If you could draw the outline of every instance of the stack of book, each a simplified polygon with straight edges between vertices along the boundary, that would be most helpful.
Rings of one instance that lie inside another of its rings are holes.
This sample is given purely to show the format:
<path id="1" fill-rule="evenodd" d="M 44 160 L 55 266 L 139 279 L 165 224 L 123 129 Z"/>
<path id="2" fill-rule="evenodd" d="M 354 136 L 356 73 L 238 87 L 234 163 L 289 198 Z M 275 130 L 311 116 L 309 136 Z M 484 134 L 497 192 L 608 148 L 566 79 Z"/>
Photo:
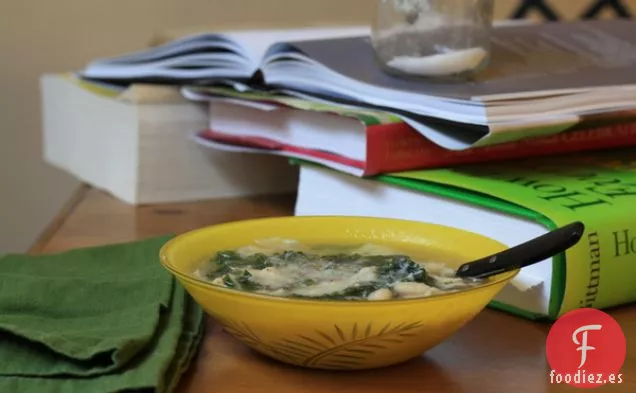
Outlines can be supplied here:
<path id="1" fill-rule="evenodd" d="M 134 82 L 179 85 L 185 98 L 208 105 L 209 123 L 204 129 L 192 130 L 193 143 L 236 154 L 263 154 L 284 157 L 300 167 L 296 215 L 360 215 L 418 220 L 461 228 L 489 236 L 511 246 L 576 219 L 587 225 L 586 239 L 564 254 L 523 270 L 515 282 L 496 299 L 493 306 L 530 318 L 555 318 L 572 309 L 583 307 L 607 308 L 636 300 L 636 275 L 625 274 L 636 261 L 636 221 L 628 217 L 626 208 L 636 200 L 636 22 L 624 20 L 508 25 L 495 28 L 492 41 L 493 57 L 490 66 L 471 82 L 446 82 L 398 78 L 384 73 L 376 61 L 367 30 L 360 27 L 310 35 L 300 30 L 259 35 L 259 40 L 248 40 L 240 33 L 201 34 L 185 37 L 145 51 L 91 63 L 80 74 L 87 81 L 124 85 Z"/>

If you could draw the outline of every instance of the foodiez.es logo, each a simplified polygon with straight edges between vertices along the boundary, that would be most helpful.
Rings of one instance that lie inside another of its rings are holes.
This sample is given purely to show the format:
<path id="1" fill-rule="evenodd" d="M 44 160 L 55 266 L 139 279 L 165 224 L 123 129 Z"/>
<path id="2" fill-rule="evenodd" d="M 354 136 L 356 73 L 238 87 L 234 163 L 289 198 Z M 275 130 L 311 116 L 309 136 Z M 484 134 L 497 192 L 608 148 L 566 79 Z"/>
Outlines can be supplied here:
<path id="1" fill-rule="evenodd" d="M 550 375 L 550 382 L 557 384 L 563 383 L 582 388 L 589 388 L 612 384 L 622 383 L 624 377 L 620 372 L 626 357 L 626 340 L 623 332 L 618 322 L 609 315 L 599 310 L 593 309 L 579 309 L 566 314 L 553 325 L 548 335 L 546 346 L 546 353 L 548 362 L 551 368 Z"/>

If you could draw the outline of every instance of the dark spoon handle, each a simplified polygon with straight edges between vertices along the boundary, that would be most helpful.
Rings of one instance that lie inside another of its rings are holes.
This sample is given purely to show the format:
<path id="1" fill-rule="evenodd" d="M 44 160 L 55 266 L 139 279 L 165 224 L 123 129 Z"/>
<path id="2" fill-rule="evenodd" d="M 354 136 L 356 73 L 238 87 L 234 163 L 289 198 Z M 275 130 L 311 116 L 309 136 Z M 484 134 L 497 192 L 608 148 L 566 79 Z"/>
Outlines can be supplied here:
<path id="1" fill-rule="evenodd" d="M 585 230 L 584 224 L 580 222 L 575 222 L 568 225 L 545 234 L 527 242 L 488 257 L 464 264 L 457 271 L 457 276 L 462 277 L 484 278 L 504 272 L 519 269 L 542 261 L 566 250 L 578 243 Z"/>

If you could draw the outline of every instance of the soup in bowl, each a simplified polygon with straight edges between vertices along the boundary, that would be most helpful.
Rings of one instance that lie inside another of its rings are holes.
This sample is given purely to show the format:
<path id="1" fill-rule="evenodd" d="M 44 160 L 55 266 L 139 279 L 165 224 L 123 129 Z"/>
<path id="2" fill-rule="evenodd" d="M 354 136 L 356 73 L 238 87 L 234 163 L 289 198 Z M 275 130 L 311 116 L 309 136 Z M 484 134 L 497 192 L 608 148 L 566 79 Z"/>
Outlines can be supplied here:
<path id="1" fill-rule="evenodd" d="M 463 263 L 502 251 L 507 247 L 494 240 L 469 232 L 437 225 L 392 219 L 349 217 L 285 217 L 235 222 L 198 229 L 176 237 L 164 245 L 160 253 L 161 262 L 181 283 L 202 308 L 231 334 L 258 352 L 283 362 L 304 367 L 321 369 L 354 370 L 383 367 L 407 361 L 438 345 L 475 317 L 518 272 L 514 271 L 481 280 L 455 277 L 455 269 Z"/>

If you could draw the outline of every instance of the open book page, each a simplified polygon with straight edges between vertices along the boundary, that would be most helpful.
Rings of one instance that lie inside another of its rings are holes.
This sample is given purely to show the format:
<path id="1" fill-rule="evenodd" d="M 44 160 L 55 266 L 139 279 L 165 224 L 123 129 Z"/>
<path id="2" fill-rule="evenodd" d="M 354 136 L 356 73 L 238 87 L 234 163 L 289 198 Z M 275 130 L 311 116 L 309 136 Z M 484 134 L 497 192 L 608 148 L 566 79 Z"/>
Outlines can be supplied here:
<path id="1" fill-rule="evenodd" d="M 360 36 L 368 36 L 371 29 L 367 26 L 335 26 L 333 27 L 313 27 L 290 29 L 272 29 L 233 31 L 223 33 L 241 47 L 245 49 L 255 67 L 259 66 L 266 53 L 271 46 L 279 42 L 300 41 L 322 39 L 329 39 Z"/>
<path id="2" fill-rule="evenodd" d="M 206 53 L 206 50 L 210 49 L 221 52 L 224 50 L 230 52 L 236 52 L 237 48 L 236 44 L 223 34 L 213 34 L 204 33 L 200 34 L 181 38 L 164 44 L 159 46 L 128 53 L 115 57 L 95 60 L 92 64 L 111 65 L 121 64 L 122 65 L 129 65 L 151 63 L 170 58 L 186 56 L 190 54 L 197 54 Z"/>
<path id="3" fill-rule="evenodd" d="M 200 34 L 187 37 L 156 47 L 112 58 L 99 59 L 92 62 L 81 72 L 82 76 L 87 78 L 111 81 L 128 81 L 132 83 L 136 82 L 155 81 L 173 84 L 186 80 L 205 80 L 218 78 L 239 79 L 249 79 L 253 73 L 255 66 L 242 48 L 230 38 L 222 34 Z"/>
<path id="4" fill-rule="evenodd" d="M 367 92 L 402 98 L 415 94 L 449 100 L 479 100 L 521 98 L 529 96 L 563 94 L 612 86 L 636 85 L 636 36 L 632 33 L 636 26 L 636 22 L 625 20 L 613 20 L 500 26 L 493 30 L 491 63 L 472 83 L 437 81 L 433 79 L 407 79 L 394 76 L 384 73 L 375 57 L 370 38 L 366 36 L 325 40 L 312 40 L 288 43 L 291 50 L 307 57 L 309 63 L 318 63 L 333 72 L 346 78 L 338 81 L 353 91 Z M 285 79 L 274 68 L 270 73 L 267 67 L 266 72 L 282 84 Z M 313 83 L 319 87 L 323 81 L 316 78 Z M 275 63 L 278 59 L 273 55 L 271 61 Z M 306 86 L 311 86 L 311 81 L 305 81 Z M 398 97 L 398 93 L 409 94 Z"/>
<path id="5" fill-rule="evenodd" d="M 159 81 L 177 83 L 187 80 L 198 81 L 233 79 L 245 80 L 250 78 L 258 71 L 262 57 L 270 46 L 281 40 L 295 40 L 328 39 L 364 34 L 369 35 L 369 28 L 362 26 L 344 26 L 342 27 L 323 27 L 275 30 L 273 29 L 200 33 L 180 38 L 162 45 L 115 57 L 96 60 L 90 63 L 82 73 L 86 78 L 111 80 L 142 81 Z"/>

